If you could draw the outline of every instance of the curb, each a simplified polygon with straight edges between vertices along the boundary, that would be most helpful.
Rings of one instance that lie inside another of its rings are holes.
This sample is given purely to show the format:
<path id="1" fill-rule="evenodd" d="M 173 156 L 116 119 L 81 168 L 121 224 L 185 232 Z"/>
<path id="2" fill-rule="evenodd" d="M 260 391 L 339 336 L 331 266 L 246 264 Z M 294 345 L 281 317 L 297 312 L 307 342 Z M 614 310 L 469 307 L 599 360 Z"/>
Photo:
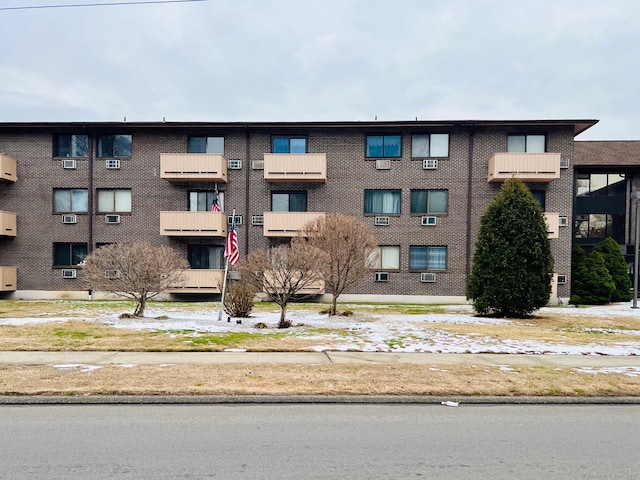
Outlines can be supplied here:
<path id="1" fill-rule="evenodd" d="M 308 395 L 292 396 L 250 395 L 207 395 L 195 396 L 191 395 L 153 396 L 125 395 L 39 396 L 17 396 L 0 396 L 0 406 L 5 405 L 166 405 L 170 404 L 179 405 L 282 404 L 369 404 L 436 405 L 452 400 L 459 403 L 460 408 L 466 405 L 640 405 L 640 397 L 625 396 L 621 397 L 562 397 L 546 396 L 534 397 L 528 396 L 516 397 L 494 396 L 448 396 L 328 396 Z"/>

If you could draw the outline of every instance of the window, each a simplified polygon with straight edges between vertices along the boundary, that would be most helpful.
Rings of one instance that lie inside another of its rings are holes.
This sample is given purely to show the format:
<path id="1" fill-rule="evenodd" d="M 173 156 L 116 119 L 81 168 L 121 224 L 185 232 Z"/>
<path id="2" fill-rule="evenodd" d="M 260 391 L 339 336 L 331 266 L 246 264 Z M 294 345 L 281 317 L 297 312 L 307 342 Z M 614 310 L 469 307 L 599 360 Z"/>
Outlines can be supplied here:
<path id="1" fill-rule="evenodd" d="M 448 190 L 411 190 L 411 214 L 446 214 L 448 207 Z"/>
<path id="2" fill-rule="evenodd" d="M 544 210 L 545 212 L 546 200 L 546 192 L 543 190 L 532 190 L 531 193 L 534 199 L 539 205 L 543 212 Z"/>
<path id="3" fill-rule="evenodd" d="M 131 135 L 100 135 L 97 140 L 97 148 L 98 146 L 97 155 L 99 157 L 130 157 L 132 149 L 132 139 Z"/>
<path id="4" fill-rule="evenodd" d="M 294 137 L 276 136 L 272 138 L 272 153 L 307 153 L 307 139 L 304 137 Z"/>
<path id="5" fill-rule="evenodd" d="M 191 269 L 224 269 L 223 246 L 203 245 L 201 246 L 188 246 L 188 259 Z"/>
<path id="6" fill-rule="evenodd" d="M 364 195 L 364 214 L 401 214 L 401 190 L 365 190 Z"/>
<path id="7" fill-rule="evenodd" d="M 188 153 L 201 153 L 220 154 L 224 154 L 224 137 L 219 136 L 215 137 L 199 136 L 193 136 L 188 138 Z"/>
<path id="8" fill-rule="evenodd" d="M 412 136 L 412 158 L 437 157 L 449 157 L 449 134 L 416 134 Z"/>
<path id="9" fill-rule="evenodd" d="M 508 137 L 508 152 L 545 153 L 546 136 L 537 134 L 536 135 L 510 134 Z"/>
<path id="10" fill-rule="evenodd" d="M 366 138 L 366 157 L 370 158 L 373 157 L 401 157 L 402 148 L 401 147 L 401 135 L 368 135 Z"/>
<path id="11" fill-rule="evenodd" d="M 213 190 L 211 191 L 188 191 L 188 211 L 210 211 L 215 194 Z M 221 211 L 224 211 L 224 192 L 218 192 L 218 200 Z"/>
<path id="12" fill-rule="evenodd" d="M 576 181 L 576 195 L 579 197 L 585 196 L 596 197 L 626 197 L 626 178 L 624 173 L 578 173 Z"/>
<path id="13" fill-rule="evenodd" d="M 132 208 L 131 195 L 131 189 L 101 189 L 97 191 L 97 211 L 101 213 L 124 212 L 131 212 Z"/>
<path id="14" fill-rule="evenodd" d="M 88 212 L 88 189 L 54 189 L 54 213 L 73 213 Z"/>
<path id="15" fill-rule="evenodd" d="M 447 247 L 443 246 L 410 246 L 409 255 L 409 266 L 410 270 L 445 270 L 447 265 Z"/>
<path id="16" fill-rule="evenodd" d="M 307 192 L 272 192 L 271 197 L 271 211 L 294 212 L 307 212 Z"/>
<path id="17" fill-rule="evenodd" d="M 61 134 L 59 135 L 55 135 L 53 141 L 54 157 L 87 157 L 88 147 L 88 135 L 73 135 Z"/>
<path id="18" fill-rule="evenodd" d="M 603 239 L 609 237 L 616 239 L 620 239 L 624 238 L 625 230 L 625 214 L 592 213 L 590 214 L 576 215 L 575 230 L 575 238 L 584 239 Z"/>
<path id="19" fill-rule="evenodd" d="M 67 267 L 79 265 L 86 257 L 88 253 L 88 247 L 86 243 L 53 243 L 53 267 Z"/>
<path id="20" fill-rule="evenodd" d="M 400 266 L 400 246 L 380 246 L 370 253 L 368 264 L 368 267 L 374 269 L 399 270 Z"/>

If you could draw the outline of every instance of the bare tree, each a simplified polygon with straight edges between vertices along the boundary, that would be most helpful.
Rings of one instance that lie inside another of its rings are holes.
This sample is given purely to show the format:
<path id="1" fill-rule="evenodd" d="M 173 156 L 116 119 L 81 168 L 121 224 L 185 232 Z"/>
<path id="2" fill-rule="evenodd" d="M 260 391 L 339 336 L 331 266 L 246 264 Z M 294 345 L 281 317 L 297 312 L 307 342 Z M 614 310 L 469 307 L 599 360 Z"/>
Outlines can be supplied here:
<path id="1" fill-rule="evenodd" d="M 134 316 L 143 316 L 148 300 L 173 287 L 178 287 L 184 285 L 184 276 L 183 271 L 189 267 L 187 261 L 171 248 L 166 246 L 155 246 L 145 242 L 126 242 L 102 246 L 87 256 L 83 269 L 83 279 L 88 287 L 94 290 L 112 293 L 123 297 L 130 298 L 136 301 Z"/>
<path id="2" fill-rule="evenodd" d="M 289 245 L 280 245 L 267 250 L 258 250 L 253 252 L 240 262 L 237 268 L 240 273 L 242 281 L 250 283 L 260 291 L 267 293 L 276 304 L 280 306 L 281 312 L 278 328 L 288 328 L 292 323 L 286 319 L 286 306 L 294 296 L 298 295 L 322 282 L 322 274 L 320 270 L 322 263 L 326 261 L 326 255 L 321 251 L 308 244 L 300 243 L 293 243 Z"/>
<path id="3" fill-rule="evenodd" d="M 294 243 L 306 243 L 324 251 L 328 257 L 328 261 L 322 265 L 322 273 L 326 288 L 332 292 L 332 303 L 329 315 L 337 315 L 337 298 L 348 288 L 360 283 L 370 269 L 372 256 L 377 254 L 378 243 L 371 229 L 356 218 L 339 214 L 328 214 L 307 223 L 303 228 L 302 235 L 294 239 Z"/>

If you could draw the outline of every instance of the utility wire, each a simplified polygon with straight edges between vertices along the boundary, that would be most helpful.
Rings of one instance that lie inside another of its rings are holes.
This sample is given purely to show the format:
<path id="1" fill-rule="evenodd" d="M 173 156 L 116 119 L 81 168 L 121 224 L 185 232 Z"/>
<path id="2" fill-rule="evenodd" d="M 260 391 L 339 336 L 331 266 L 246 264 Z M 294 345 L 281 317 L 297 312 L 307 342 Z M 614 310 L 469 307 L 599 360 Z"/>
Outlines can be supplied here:
<path id="1" fill-rule="evenodd" d="M 87 7 L 107 6 L 126 5 L 162 4 L 175 3 L 206 2 L 210 0 L 157 0 L 143 1 L 139 0 L 137 1 L 115 2 L 106 2 L 83 4 L 69 4 L 47 5 L 27 6 L 5 7 L 0 7 L 0 11 L 17 10 L 39 9 L 62 8 Z"/>

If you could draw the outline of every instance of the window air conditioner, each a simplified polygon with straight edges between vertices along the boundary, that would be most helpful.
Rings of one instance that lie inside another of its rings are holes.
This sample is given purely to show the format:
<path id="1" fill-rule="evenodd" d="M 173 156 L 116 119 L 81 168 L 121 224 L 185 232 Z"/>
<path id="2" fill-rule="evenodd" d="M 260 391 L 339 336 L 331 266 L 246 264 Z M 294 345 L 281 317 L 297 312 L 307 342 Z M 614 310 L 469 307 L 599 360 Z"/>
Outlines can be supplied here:
<path id="1" fill-rule="evenodd" d="M 120 274 L 119 270 L 106 270 L 105 273 L 105 278 L 110 279 L 114 279 L 118 278 Z"/>
<path id="2" fill-rule="evenodd" d="M 421 225 L 424 226 L 435 226 L 437 223 L 437 217 L 433 216 L 422 216 L 421 219 Z"/>
<path id="3" fill-rule="evenodd" d="M 108 215 L 105 215 L 105 223 L 110 224 L 119 224 L 120 222 L 120 215 L 117 215 L 112 214 Z"/>
<path id="4" fill-rule="evenodd" d="M 374 275 L 375 281 L 376 282 L 388 282 L 390 277 L 389 272 L 375 272 L 375 277 Z"/>
<path id="5" fill-rule="evenodd" d="M 107 159 L 105 162 L 106 169 L 120 169 L 120 159 Z"/>
<path id="6" fill-rule="evenodd" d="M 565 169 L 569 168 L 570 164 L 570 162 L 569 158 L 565 157 L 561 157 L 560 162 L 560 167 L 561 169 Z"/>
<path id="7" fill-rule="evenodd" d="M 242 215 L 236 215 L 235 218 L 235 222 L 236 226 L 243 225 L 243 219 Z M 230 226 L 232 223 L 233 216 L 229 215 L 231 216 L 227 216 L 227 224 Z"/>
<path id="8" fill-rule="evenodd" d="M 76 169 L 77 167 L 77 163 L 75 159 L 63 159 L 62 162 L 63 169 Z"/>
<path id="9" fill-rule="evenodd" d="M 420 281 L 423 283 L 435 283 L 436 279 L 436 275 L 435 273 L 427 272 L 422 272 L 420 276 Z"/>
<path id="10" fill-rule="evenodd" d="M 62 272 L 62 278 L 76 278 L 77 276 L 77 271 L 74 269 L 63 269 Z"/>
<path id="11" fill-rule="evenodd" d="M 381 160 L 376 160 L 376 169 L 381 170 L 387 170 L 391 169 L 391 160 L 385 159 Z"/>
<path id="12" fill-rule="evenodd" d="M 439 168 L 438 167 L 438 160 L 436 159 L 426 159 L 424 160 L 423 161 L 423 169 L 427 170 L 431 170 Z"/>
<path id="13" fill-rule="evenodd" d="M 77 223 L 77 216 L 74 214 L 64 214 L 66 215 L 62 215 L 62 223 L 67 224 L 73 224 Z"/>
<path id="14" fill-rule="evenodd" d="M 242 169 L 242 160 L 234 159 L 232 160 L 228 160 L 228 169 L 234 170 L 238 170 Z"/>
<path id="15" fill-rule="evenodd" d="M 388 216 L 376 216 L 374 220 L 374 224 L 377 226 L 387 226 L 390 224 L 390 220 Z"/>
<path id="16" fill-rule="evenodd" d="M 252 164 L 252 169 L 255 170 L 264 170 L 264 160 L 254 160 L 250 163 Z"/>
<path id="17" fill-rule="evenodd" d="M 252 215 L 251 220 L 251 224 L 254 226 L 263 226 L 264 224 L 264 215 Z"/>
<path id="18" fill-rule="evenodd" d="M 566 216 L 560 216 L 559 219 L 559 226 L 562 227 L 567 227 L 568 225 L 568 217 Z"/>
<path id="19" fill-rule="evenodd" d="M 566 275 L 558 275 L 557 278 L 557 284 L 560 285 L 566 284 Z"/>

